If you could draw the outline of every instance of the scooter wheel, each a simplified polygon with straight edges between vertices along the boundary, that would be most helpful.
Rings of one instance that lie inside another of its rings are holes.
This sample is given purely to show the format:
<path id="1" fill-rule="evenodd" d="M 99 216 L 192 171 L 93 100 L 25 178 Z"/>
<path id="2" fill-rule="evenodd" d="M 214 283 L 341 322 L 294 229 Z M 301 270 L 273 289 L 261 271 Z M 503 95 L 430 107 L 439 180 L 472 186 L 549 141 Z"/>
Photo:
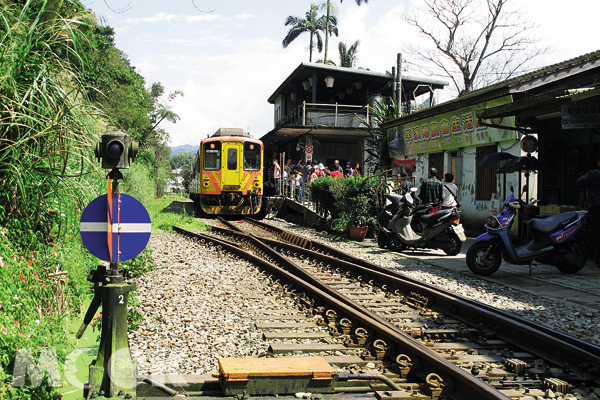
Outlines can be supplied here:
<path id="1" fill-rule="evenodd" d="M 555 265 L 560 272 L 567 274 L 572 274 L 576 273 L 582 269 L 587 261 L 588 256 L 587 251 L 584 245 L 576 242 L 571 245 L 570 251 L 565 258 L 559 258 L 559 261 Z"/>
<path id="2" fill-rule="evenodd" d="M 481 242 L 477 242 L 472 245 L 467 252 L 466 257 L 466 262 L 469 269 L 474 273 L 480 275 L 487 276 L 491 275 L 498 270 L 502 261 L 501 249 L 493 243 L 483 241 Z"/>
<path id="3" fill-rule="evenodd" d="M 390 250 L 394 251 L 401 252 L 407 249 L 408 247 L 407 245 L 402 243 L 398 237 L 394 234 L 390 234 L 386 242 L 387 245 Z"/>
<path id="4" fill-rule="evenodd" d="M 386 247 L 386 243 L 387 237 L 386 233 L 381 229 L 378 234 L 377 237 L 377 241 L 378 245 L 380 248 L 384 248 Z"/>
<path id="5" fill-rule="evenodd" d="M 449 236 L 449 241 L 445 242 L 445 247 L 442 249 L 447 255 L 452 256 L 458 255 L 461 251 L 462 243 L 458 236 L 455 234 L 453 234 Z"/>

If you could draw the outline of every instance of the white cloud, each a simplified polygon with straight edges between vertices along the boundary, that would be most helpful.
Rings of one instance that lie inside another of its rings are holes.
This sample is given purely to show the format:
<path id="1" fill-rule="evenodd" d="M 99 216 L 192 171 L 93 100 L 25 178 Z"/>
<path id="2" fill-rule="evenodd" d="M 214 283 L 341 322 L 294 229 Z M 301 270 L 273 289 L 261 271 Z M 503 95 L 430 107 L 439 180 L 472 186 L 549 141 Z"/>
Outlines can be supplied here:
<path id="1" fill-rule="evenodd" d="M 182 90 L 186 97 L 176 99 L 173 105 L 175 111 L 182 119 L 175 124 L 165 124 L 164 128 L 171 133 L 171 145 L 196 144 L 208 134 L 213 134 L 219 127 L 236 127 L 248 129 L 253 137 L 260 137 L 273 128 L 273 106 L 266 101 L 277 87 L 306 57 L 302 45 L 292 46 L 284 51 L 279 44 L 268 38 L 257 38 L 248 42 L 245 50 L 226 55 L 188 54 L 168 63 L 179 65 L 190 78 L 183 84 L 177 87 L 166 87 L 165 91 Z"/>
<path id="2" fill-rule="evenodd" d="M 199 22 L 210 21 L 219 19 L 222 17 L 218 14 L 208 14 L 204 15 L 186 15 L 185 18 L 186 22 L 190 23 Z"/>

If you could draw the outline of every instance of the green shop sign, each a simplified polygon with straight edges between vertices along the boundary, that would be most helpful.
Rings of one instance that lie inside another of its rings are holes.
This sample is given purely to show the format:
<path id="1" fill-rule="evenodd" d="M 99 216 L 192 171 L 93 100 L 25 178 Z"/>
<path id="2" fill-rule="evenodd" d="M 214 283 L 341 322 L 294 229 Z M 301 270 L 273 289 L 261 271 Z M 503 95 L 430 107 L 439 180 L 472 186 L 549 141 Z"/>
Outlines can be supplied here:
<path id="1" fill-rule="evenodd" d="M 390 156 L 391 158 L 408 156 L 483 145 L 517 139 L 517 131 L 489 127 L 480 125 L 475 116 L 476 110 L 494 107 L 512 102 L 512 97 L 509 95 L 504 97 L 477 104 L 433 117 L 420 120 L 407 124 L 388 129 L 387 134 Z M 501 118 L 496 118 L 488 122 L 495 125 L 514 127 L 514 116 Z"/>

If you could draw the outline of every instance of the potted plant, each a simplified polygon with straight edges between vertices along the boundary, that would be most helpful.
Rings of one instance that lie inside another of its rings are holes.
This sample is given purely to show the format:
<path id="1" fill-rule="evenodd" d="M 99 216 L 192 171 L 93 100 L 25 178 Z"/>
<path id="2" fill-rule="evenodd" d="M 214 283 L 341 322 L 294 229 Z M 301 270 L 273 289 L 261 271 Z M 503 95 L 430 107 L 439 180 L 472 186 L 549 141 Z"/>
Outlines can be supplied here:
<path id="1" fill-rule="evenodd" d="M 349 200 L 341 216 L 343 220 L 347 221 L 347 225 L 349 230 L 350 238 L 356 241 L 363 241 L 366 235 L 368 228 L 374 224 L 376 220 L 371 203 L 371 199 L 365 195 L 359 195 Z"/>

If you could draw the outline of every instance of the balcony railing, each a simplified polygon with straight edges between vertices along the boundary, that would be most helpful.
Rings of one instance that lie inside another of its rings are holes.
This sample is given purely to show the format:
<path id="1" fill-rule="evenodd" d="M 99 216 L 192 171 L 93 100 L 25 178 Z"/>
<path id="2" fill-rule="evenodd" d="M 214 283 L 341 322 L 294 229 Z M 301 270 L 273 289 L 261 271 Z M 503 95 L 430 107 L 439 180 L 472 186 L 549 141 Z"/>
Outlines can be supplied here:
<path id="1" fill-rule="evenodd" d="M 308 103 L 304 102 L 287 115 L 281 118 L 277 125 L 324 126 L 328 126 L 350 128 L 358 128 L 365 127 L 358 120 L 364 120 L 369 121 L 369 108 L 365 105 L 361 106 L 334 104 L 328 104 Z"/>

